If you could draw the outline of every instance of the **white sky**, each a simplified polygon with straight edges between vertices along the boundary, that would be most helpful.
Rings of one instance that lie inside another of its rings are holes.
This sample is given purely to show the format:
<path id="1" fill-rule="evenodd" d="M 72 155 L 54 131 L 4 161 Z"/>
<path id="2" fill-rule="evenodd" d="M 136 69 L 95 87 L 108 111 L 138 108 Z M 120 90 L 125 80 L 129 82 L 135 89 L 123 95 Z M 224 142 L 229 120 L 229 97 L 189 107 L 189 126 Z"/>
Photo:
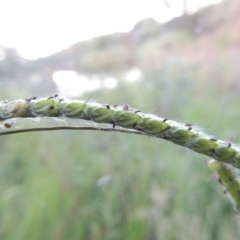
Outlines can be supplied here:
<path id="1" fill-rule="evenodd" d="M 33 59 L 50 55 L 67 47 L 81 40 L 118 31 L 127 31 L 131 30 L 133 26 L 143 18 L 153 17 L 158 21 L 163 22 L 173 17 L 182 13 L 182 0 L 168 0 L 172 7 L 167 9 L 163 0 L 0 0 L 0 45 L 15 47 L 24 58 Z M 212 3 L 220 2 L 220 0 L 187 0 L 188 9 L 194 11 L 200 6 L 206 5 Z"/>

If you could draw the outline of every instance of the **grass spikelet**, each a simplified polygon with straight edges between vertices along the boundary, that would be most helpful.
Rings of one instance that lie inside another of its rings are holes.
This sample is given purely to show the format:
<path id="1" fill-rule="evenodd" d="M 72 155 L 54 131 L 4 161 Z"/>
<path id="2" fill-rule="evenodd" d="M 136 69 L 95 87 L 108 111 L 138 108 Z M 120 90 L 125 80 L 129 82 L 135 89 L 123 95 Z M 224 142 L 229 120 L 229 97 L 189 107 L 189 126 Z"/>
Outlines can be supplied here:
<path id="1" fill-rule="evenodd" d="M 83 114 L 84 109 L 86 106 L 85 102 L 76 100 L 71 101 L 67 100 L 64 100 L 59 102 L 59 111 L 62 116 L 72 118 L 81 118 L 82 112 Z"/>
<path id="2" fill-rule="evenodd" d="M 54 116 L 58 116 L 59 114 L 58 103 L 55 99 L 43 98 L 44 99 L 33 100 L 29 102 L 29 110 L 31 113 L 32 114 L 36 116 L 50 116 L 48 117 Z"/>
<path id="3" fill-rule="evenodd" d="M 189 130 L 185 129 L 176 129 L 173 133 L 172 138 L 173 142 L 180 145 L 188 145 L 190 141 L 192 141 L 196 136 L 197 135 L 193 132 Z"/>
<path id="4" fill-rule="evenodd" d="M 194 141 L 190 144 L 189 148 L 199 153 L 201 153 L 210 156 L 212 155 L 212 153 L 218 146 L 217 142 L 213 141 L 212 141 L 206 137 L 202 137 L 200 136 L 193 140 Z"/>
<path id="5" fill-rule="evenodd" d="M 237 155 L 238 151 L 232 147 L 228 146 L 222 146 L 224 147 L 220 147 L 215 150 L 215 154 L 218 158 L 220 162 L 221 161 L 228 162 L 229 159 L 233 159 Z"/>
<path id="6" fill-rule="evenodd" d="M 28 105 L 26 101 L 22 100 L 17 100 L 9 102 L 0 104 L 0 115 L 1 119 L 13 118 L 18 117 L 23 117 L 27 114 L 28 110 L 27 109 L 27 105 Z"/>
<path id="7" fill-rule="evenodd" d="M 115 113 L 115 111 L 109 107 L 103 106 L 98 106 L 100 107 L 96 107 L 92 112 L 92 120 L 98 123 L 110 123 L 113 118 L 113 117 Z"/>
<path id="8" fill-rule="evenodd" d="M 170 128 L 170 125 L 163 121 L 164 120 L 156 119 L 151 117 L 145 116 L 147 117 L 143 117 L 136 126 L 136 129 L 143 130 L 147 133 L 155 135 L 162 135 L 166 130 Z"/>
<path id="9" fill-rule="evenodd" d="M 122 110 L 117 110 L 115 115 L 114 120 L 117 123 L 115 124 L 122 126 L 120 127 L 130 128 L 134 128 L 137 124 L 141 117 L 139 114 L 132 111 L 124 110 L 120 109 Z"/>

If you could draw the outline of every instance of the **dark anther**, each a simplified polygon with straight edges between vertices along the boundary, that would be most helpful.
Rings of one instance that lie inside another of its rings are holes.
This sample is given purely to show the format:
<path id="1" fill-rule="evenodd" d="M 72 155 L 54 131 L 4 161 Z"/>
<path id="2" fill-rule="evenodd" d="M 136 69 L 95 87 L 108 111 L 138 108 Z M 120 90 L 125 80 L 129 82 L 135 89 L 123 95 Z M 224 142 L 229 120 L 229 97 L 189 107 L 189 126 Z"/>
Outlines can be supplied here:
<path id="1" fill-rule="evenodd" d="M 215 138 L 211 138 L 210 141 L 217 141 L 217 139 Z"/>
<path id="2" fill-rule="evenodd" d="M 13 124 L 14 126 L 14 123 L 4 123 L 4 127 L 7 128 L 11 128 Z"/>
<path id="3" fill-rule="evenodd" d="M 231 143 L 228 143 L 228 147 L 230 148 L 231 147 Z"/>
<path id="4" fill-rule="evenodd" d="M 172 138 L 169 136 L 164 135 L 162 138 L 166 140 L 170 140 Z"/>
<path id="5" fill-rule="evenodd" d="M 50 109 L 53 110 L 54 108 L 54 106 L 51 106 Z"/>
<path id="6" fill-rule="evenodd" d="M 116 123 L 115 120 L 111 119 L 110 122 L 113 126 L 114 129 L 116 127 Z"/>
<path id="7" fill-rule="evenodd" d="M 141 110 L 136 110 L 135 113 L 137 113 L 141 112 Z"/>
<path id="8" fill-rule="evenodd" d="M 214 156 L 215 152 L 216 154 L 215 149 L 211 149 L 210 151 Z"/>
<path id="9" fill-rule="evenodd" d="M 191 127 L 192 125 L 188 123 L 186 123 L 185 126 Z"/>
<path id="10" fill-rule="evenodd" d="M 59 99 L 59 103 L 60 102 L 64 101 L 64 99 Z"/>
<path id="11" fill-rule="evenodd" d="M 38 98 L 34 96 L 34 97 L 26 99 L 25 100 L 29 102 L 32 100 L 36 100 Z"/>
<path id="12" fill-rule="evenodd" d="M 219 178 L 218 177 L 218 182 L 222 185 L 223 184 L 221 179 Z"/>
<path id="13" fill-rule="evenodd" d="M 192 130 L 192 127 L 190 127 L 189 126 L 188 131 Z"/>
<path id="14" fill-rule="evenodd" d="M 58 97 L 58 94 L 56 94 L 53 96 L 48 97 L 48 99 L 52 99 Z"/>
<path id="15" fill-rule="evenodd" d="M 107 107 L 105 108 L 110 109 L 110 106 L 108 105 L 105 106 Z"/>
<path id="16" fill-rule="evenodd" d="M 165 118 L 163 121 L 164 122 L 166 122 L 168 119 Z"/>

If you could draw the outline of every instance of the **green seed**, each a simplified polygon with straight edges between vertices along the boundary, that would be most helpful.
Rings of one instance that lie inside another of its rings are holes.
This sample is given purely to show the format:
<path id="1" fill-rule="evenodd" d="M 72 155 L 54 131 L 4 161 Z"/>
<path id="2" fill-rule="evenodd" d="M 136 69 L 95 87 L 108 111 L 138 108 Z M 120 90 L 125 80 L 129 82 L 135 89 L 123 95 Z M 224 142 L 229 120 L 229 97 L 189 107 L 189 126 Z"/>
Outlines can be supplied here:
<path id="1" fill-rule="evenodd" d="M 213 141 L 210 140 L 203 137 L 198 137 L 191 143 L 189 147 L 193 150 L 199 153 L 200 153 L 211 156 L 213 151 L 214 151 L 217 146 L 218 148 L 218 146 L 217 142 Z"/>
<path id="2" fill-rule="evenodd" d="M 137 113 L 130 111 L 120 111 L 118 109 L 114 118 L 114 122 L 115 121 L 117 125 L 119 125 L 123 127 L 129 128 L 133 128 L 141 118 L 141 116 Z"/>
<path id="3" fill-rule="evenodd" d="M 172 136 L 172 141 L 177 144 L 182 145 L 187 145 L 192 139 L 196 137 L 196 134 L 195 133 L 190 131 L 186 129 L 187 130 L 183 129 L 175 129 L 177 130 L 173 131 Z"/>
<path id="4" fill-rule="evenodd" d="M 232 182 L 235 178 L 235 177 L 230 169 L 228 168 L 223 164 L 221 165 L 222 167 L 217 170 L 218 174 L 222 181 L 223 182 L 226 184 L 228 184 Z"/>
<path id="5" fill-rule="evenodd" d="M 111 109 L 104 106 L 100 106 L 94 109 L 93 110 L 91 114 L 92 120 L 99 123 L 106 123 L 110 122 L 110 121 L 115 114 L 115 111 Z"/>
<path id="6" fill-rule="evenodd" d="M 43 99 L 36 100 L 32 100 L 29 104 L 29 111 L 30 111 L 32 115 L 39 116 L 55 116 L 59 115 L 57 114 L 59 110 L 58 109 L 56 100 L 54 99 L 43 98 Z"/>
<path id="7" fill-rule="evenodd" d="M 142 130 L 147 133 L 155 135 L 161 134 L 165 132 L 170 127 L 167 123 L 162 121 L 163 120 L 155 119 L 154 119 L 150 117 L 143 117 L 139 122 L 136 127 L 137 129 Z"/>
<path id="8" fill-rule="evenodd" d="M 237 154 L 238 153 L 237 150 L 234 149 L 229 147 L 220 147 L 215 150 L 215 154 L 214 154 L 219 161 L 230 162 L 232 162 L 232 160 Z"/>
<path id="9" fill-rule="evenodd" d="M 3 119 L 18 117 L 25 117 L 23 116 L 27 115 L 28 109 L 28 105 L 26 101 L 24 100 L 16 100 L 14 101 L 8 102 L 4 104 L 1 105 L 0 110 L 0 118 Z"/>
<path id="10" fill-rule="evenodd" d="M 208 166 L 212 171 L 216 172 L 220 170 L 220 169 L 224 167 L 224 164 L 221 162 L 217 161 L 213 159 L 212 159 L 208 162 Z"/>
<path id="11" fill-rule="evenodd" d="M 60 102 L 60 111 L 63 115 L 64 116 L 71 118 L 80 118 L 86 105 L 86 103 L 85 102 L 74 100 L 76 101 L 66 101 Z"/>

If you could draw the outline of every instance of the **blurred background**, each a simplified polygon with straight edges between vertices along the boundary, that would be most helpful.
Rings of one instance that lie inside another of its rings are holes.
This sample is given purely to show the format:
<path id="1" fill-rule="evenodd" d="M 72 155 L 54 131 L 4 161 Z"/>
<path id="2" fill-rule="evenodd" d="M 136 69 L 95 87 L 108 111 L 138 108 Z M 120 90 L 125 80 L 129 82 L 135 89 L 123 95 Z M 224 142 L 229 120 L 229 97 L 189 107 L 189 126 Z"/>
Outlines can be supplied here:
<path id="1" fill-rule="evenodd" d="M 72 99 L 91 99 L 110 104 L 128 104 L 144 112 L 156 114 L 162 117 L 196 125 L 218 138 L 240 142 L 240 112 L 237 105 L 240 100 L 240 2 L 236 0 L 214 1 L 181 0 L 115 1 L 106 0 L 98 1 L 0 1 L 0 87 L 1 99 L 14 99 L 47 96 L 57 94 Z M 107 240 L 210 239 L 239 239 L 239 224 L 230 202 L 225 196 L 221 187 L 211 174 L 205 163 L 207 158 L 163 140 L 117 133 L 74 131 L 60 131 L 58 132 L 40 132 L 19 134 L 0 137 L 0 239 L 72 239 Z"/>

